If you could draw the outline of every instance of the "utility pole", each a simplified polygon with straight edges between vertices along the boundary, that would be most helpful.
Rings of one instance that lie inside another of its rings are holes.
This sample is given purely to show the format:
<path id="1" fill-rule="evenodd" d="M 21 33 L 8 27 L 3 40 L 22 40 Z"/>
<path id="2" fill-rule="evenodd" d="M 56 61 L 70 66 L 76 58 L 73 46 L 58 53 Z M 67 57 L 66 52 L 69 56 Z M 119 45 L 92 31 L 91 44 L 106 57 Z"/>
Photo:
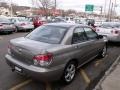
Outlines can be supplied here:
<path id="1" fill-rule="evenodd" d="M 57 4 L 56 0 L 55 1 L 55 11 L 57 7 Z"/>
<path id="2" fill-rule="evenodd" d="M 111 7 L 110 14 L 110 22 L 113 16 L 113 2 Z"/>
<path id="3" fill-rule="evenodd" d="M 55 0 L 54 5 L 55 5 L 54 8 L 54 16 L 57 16 L 55 15 L 56 13 L 56 9 L 57 5 L 56 4 L 56 0 Z"/>
<path id="4" fill-rule="evenodd" d="M 103 6 L 100 6 L 100 12 L 102 16 L 103 13 Z"/>
<path id="5" fill-rule="evenodd" d="M 116 0 L 115 0 L 114 5 L 114 15 L 113 13 L 114 17 L 115 19 L 116 14 L 115 16 L 116 10 Z"/>
<path id="6" fill-rule="evenodd" d="M 33 15 L 33 8 L 35 1 L 36 0 L 31 0 L 31 4 L 30 11 L 31 11 L 30 16 Z"/>
<path id="7" fill-rule="evenodd" d="M 107 16 L 109 22 L 110 20 L 110 14 L 111 4 L 111 0 L 110 0 L 109 4 L 108 15 Z"/>
<path id="8" fill-rule="evenodd" d="M 13 11 L 12 4 L 12 0 L 10 0 L 10 14 L 11 18 L 13 15 Z"/>

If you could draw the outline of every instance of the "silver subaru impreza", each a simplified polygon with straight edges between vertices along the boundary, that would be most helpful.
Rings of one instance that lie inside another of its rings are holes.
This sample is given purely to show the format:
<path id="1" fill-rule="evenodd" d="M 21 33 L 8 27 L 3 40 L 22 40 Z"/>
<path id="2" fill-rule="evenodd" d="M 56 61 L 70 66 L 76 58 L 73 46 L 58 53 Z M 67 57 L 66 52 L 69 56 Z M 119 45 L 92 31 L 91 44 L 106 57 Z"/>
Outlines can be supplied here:
<path id="1" fill-rule="evenodd" d="M 16 71 L 20 73 L 26 74 L 35 78 L 39 79 L 43 81 L 48 81 L 61 79 L 63 81 L 68 84 L 69 83 L 74 79 L 76 72 L 77 68 L 78 68 L 90 61 L 94 58 L 98 56 L 105 57 L 107 51 L 106 40 L 102 37 L 104 36 L 98 35 L 93 29 L 88 26 L 76 24 L 60 23 L 50 23 L 52 24 L 47 24 L 39 27 L 27 35 L 27 36 L 14 39 L 11 40 L 8 48 L 8 52 L 5 56 L 7 63 L 12 69 L 14 71 Z"/>

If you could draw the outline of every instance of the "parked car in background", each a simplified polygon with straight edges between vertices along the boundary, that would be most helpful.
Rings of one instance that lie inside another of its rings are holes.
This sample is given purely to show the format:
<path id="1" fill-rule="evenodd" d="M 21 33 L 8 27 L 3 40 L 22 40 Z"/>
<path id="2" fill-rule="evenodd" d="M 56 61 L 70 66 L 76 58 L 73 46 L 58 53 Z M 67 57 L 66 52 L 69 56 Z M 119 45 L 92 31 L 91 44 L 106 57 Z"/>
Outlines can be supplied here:
<path id="1" fill-rule="evenodd" d="M 106 46 L 106 42 L 103 38 L 103 36 L 99 35 L 89 27 L 87 26 L 77 24 L 59 23 L 53 23 L 49 24 L 46 24 L 41 26 L 37 28 L 32 32 L 26 36 L 11 40 L 9 45 L 8 52 L 5 57 L 7 62 L 11 67 L 13 71 L 17 71 L 20 73 L 24 73 L 35 78 L 45 81 L 48 80 L 48 81 L 61 79 L 63 81 L 68 84 L 69 83 L 74 79 L 76 72 L 77 68 L 78 68 L 90 61 L 94 58 L 98 56 L 105 57 L 107 50 Z"/>
<path id="2" fill-rule="evenodd" d="M 118 22 L 108 22 L 104 23 L 100 26 L 96 28 L 96 32 L 100 35 L 106 36 L 109 41 L 118 42 L 120 42 L 120 23 Z"/>
<path id="3" fill-rule="evenodd" d="M 69 23 L 73 23 L 74 25 L 75 21 L 73 17 L 65 17 L 66 22 Z"/>
<path id="4" fill-rule="evenodd" d="M 66 23 L 66 20 L 62 18 L 56 17 L 50 20 L 47 20 L 48 23 Z"/>
<path id="5" fill-rule="evenodd" d="M 102 25 L 102 24 L 106 22 L 103 18 L 103 20 L 100 20 L 96 19 L 95 22 L 95 26 L 98 27 Z"/>
<path id="6" fill-rule="evenodd" d="M 24 18 L 22 17 L 9 17 L 9 19 L 13 24 L 14 22 L 15 27 L 16 25 L 17 31 L 24 31 L 33 30 L 34 29 L 34 25 Z"/>
<path id="7" fill-rule="evenodd" d="M 33 18 L 31 17 L 26 17 L 26 19 L 29 23 L 30 21 L 30 24 L 34 25 L 33 22 Z"/>
<path id="8" fill-rule="evenodd" d="M 36 28 L 42 25 L 47 23 L 47 20 L 45 18 L 39 17 L 33 17 L 33 24 L 35 28 Z"/>
<path id="9" fill-rule="evenodd" d="M 76 24 L 83 24 L 80 19 L 81 18 L 76 18 L 74 19 Z"/>
<path id="10" fill-rule="evenodd" d="M 0 33 L 11 33 L 15 31 L 16 29 L 16 28 L 12 22 L 9 22 L 11 21 L 6 18 L 2 17 L 0 17 Z"/>

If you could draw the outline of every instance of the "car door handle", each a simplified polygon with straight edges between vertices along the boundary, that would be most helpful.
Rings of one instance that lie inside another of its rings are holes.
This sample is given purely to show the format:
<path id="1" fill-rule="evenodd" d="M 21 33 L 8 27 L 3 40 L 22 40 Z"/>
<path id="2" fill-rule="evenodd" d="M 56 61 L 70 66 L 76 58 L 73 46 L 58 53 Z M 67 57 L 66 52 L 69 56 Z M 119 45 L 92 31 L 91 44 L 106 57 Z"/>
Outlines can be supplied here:
<path id="1" fill-rule="evenodd" d="M 79 46 L 75 46 L 76 49 L 80 47 Z"/>

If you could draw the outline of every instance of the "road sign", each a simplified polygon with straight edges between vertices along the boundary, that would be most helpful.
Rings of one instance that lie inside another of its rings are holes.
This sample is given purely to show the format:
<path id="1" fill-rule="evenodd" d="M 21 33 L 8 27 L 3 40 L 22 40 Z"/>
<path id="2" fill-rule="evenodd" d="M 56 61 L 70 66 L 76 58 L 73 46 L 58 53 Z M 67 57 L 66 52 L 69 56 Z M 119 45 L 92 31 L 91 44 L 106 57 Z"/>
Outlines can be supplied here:
<path id="1" fill-rule="evenodd" d="M 93 12 L 94 8 L 94 5 L 87 5 L 89 4 L 85 5 L 85 11 L 88 11 Z"/>

